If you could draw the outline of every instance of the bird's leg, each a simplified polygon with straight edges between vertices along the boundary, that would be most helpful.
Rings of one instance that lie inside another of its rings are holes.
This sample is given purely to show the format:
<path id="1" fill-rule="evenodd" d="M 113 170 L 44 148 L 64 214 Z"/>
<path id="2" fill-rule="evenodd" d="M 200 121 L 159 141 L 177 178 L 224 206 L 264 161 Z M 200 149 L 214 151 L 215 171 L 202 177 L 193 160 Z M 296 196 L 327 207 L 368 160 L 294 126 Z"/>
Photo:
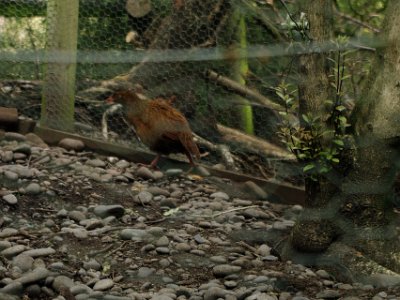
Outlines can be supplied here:
<path id="1" fill-rule="evenodd" d="M 189 152 L 185 152 L 185 153 L 189 160 L 191 166 L 185 173 L 189 174 L 197 165 L 196 164 L 193 160 L 192 156 Z"/>
<path id="2" fill-rule="evenodd" d="M 158 154 L 157 155 L 150 164 L 149 167 L 152 169 L 158 169 L 157 165 L 159 160 L 161 156 L 162 155 Z"/>
<path id="3" fill-rule="evenodd" d="M 159 169 L 157 165 L 159 160 L 161 156 L 162 155 L 158 154 L 157 155 L 152 161 L 150 164 L 137 163 L 138 166 L 151 168 L 152 169 L 157 170 Z"/>

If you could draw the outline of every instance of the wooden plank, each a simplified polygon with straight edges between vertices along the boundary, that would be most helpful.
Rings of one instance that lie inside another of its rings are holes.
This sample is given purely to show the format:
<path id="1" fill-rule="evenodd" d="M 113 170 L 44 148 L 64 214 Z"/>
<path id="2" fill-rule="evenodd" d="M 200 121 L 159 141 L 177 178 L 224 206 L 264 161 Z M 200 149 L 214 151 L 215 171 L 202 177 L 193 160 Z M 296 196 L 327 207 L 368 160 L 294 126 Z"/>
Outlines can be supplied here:
<path id="1" fill-rule="evenodd" d="M 4 107 L 0 107 L 0 123 L 3 124 L 9 125 L 10 124 L 16 124 L 18 121 L 18 110 L 15 108 Z"/>
<path id="2" fill-rule="evenodd" d="M 149 164 L 154 157 L 154 154 L 147 152 L 133 149 L 125 146 L 113 144 L 103 141 L 81 136 L 44 127 L 37 125 L 34 132 L 39 135 L 47 144 L 57 144 L 62 138 L 73 138 L 83 141 L 88 148 L 97 152 L 118 156 L 137 163 L 142 163 Z M 206 165 L 200 165 L 209 171 L 211 175 L 229 179 L 235 182 L 242 183 L 248 181 L 252 181 L 257 184 L 263 189 L 276 197 L 275 201 L 287 204 L 299 204 L 303 205 L 305 200 L 305 192 L 303 188 L 280 182 L 271 181 L 260 178 L 237 173 L 229 171 L 216 169 Z M 164 169 L 169 168 L 179 168 L 187 171 L 192 167 L 188 163 L 166 157 L 162 157 L 159 162 L 159 166 Z"/>

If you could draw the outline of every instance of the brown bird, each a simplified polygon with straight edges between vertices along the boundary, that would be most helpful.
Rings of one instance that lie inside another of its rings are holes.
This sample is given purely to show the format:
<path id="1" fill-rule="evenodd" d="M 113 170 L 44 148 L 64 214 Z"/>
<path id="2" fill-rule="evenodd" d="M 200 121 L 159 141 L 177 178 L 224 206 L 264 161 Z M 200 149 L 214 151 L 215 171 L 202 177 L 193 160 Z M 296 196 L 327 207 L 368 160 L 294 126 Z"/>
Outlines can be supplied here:
<path id="1" fill-rule="evenodd" d="M 156 169 L 161 154 L 180 153 L 186 154 L 192 166 L 196 166 L 192 158 L 200 159 L 200 154 L 199 150 L 193 139 L 193 135 L 188 122 L 182 113 L 177 110 L 170 105 L 173 99 L 165 100 L 161 98 L 157 98 L 152 100 L 147 98 L 142 94 L 132 89 L 125 89 L 117 91 L 106 100 L 109 103 L 119 103 L 125 108 L 128 122 L 134 126 L 137 134 L 141 141 L 157 154 L 155 158 L 149 166 Z"/>

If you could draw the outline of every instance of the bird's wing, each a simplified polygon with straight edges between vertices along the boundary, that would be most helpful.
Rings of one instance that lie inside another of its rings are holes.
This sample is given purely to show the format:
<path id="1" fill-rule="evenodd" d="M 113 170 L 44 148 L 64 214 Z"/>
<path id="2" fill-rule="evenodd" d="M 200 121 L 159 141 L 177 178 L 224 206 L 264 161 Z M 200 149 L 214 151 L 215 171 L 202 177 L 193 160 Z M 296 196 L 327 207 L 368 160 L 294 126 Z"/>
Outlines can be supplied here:
<path id="1" fill-rule="evenodd" d="M 188 123 L 184 115 L 180 112 L 171 106 L 164 100 L 157 99 L 157 100 L 150 101 L 148 110 L 147 111 L 157 115 L 160 116 L 164 116 L 168 117 L 162 119 L 168 119 L 168 123 L 169 122 L 180 125 L 181 127 L 183 123 L 184 124 L 187 125 Z"/>

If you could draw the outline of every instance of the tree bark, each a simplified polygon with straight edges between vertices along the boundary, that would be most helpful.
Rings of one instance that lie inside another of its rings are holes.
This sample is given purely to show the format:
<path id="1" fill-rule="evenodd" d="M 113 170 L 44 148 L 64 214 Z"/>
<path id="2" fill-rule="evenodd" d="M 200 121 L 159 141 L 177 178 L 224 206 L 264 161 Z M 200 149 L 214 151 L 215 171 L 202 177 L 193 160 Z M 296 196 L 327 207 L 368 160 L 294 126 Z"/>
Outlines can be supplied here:
<path id="1" fill-rule="evenodd" d="M 388 7 L 382 32 L 387 43 L 386 47 L 377 51 L 370 78 L 362 97 L 358 102 L 352 116 L 356 145 L 353 162 L 347 174 L 337 181 L 339 190 L 337 192 L 320 194 L 319 200 L 322 206 L 306 207 L 308 218 L 308 226 L 304 226 L 304 222 L 301 218 L 293 229 L 291 243 L 284 245 L 283 254 L 298 262 L 313 264 L 331 271 L 338 278 L 345 280 L 361 281 L 379 285 L 379 281 L 383 278 L 392 284 L 400 284 L 400 244 L 396 230 L 396 222 L 392 204 L 393 186 L 397 170 L 400 125 L 397 117 L 400 113 L 399 89 L 400 75 L 400 37 L 397 32 L 400 21 L 400 1 L 390 1 Z M 306 111 L 311 110 L 316 106 L 307 102 Z M 324 216 L 317 221 L 312 215 Z M 317 194 L 315 190 L 310 193 Z"/>

